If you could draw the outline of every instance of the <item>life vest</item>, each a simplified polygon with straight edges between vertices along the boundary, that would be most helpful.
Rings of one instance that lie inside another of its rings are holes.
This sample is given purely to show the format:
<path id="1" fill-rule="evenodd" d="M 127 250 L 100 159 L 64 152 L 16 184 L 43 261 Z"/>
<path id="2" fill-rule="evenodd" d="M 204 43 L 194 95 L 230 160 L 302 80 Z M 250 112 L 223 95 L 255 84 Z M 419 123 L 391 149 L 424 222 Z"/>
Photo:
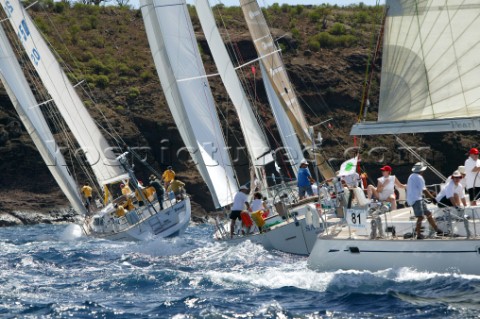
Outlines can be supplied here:
<path id="1" fill-rule="evenodd" d="M 258 227 L 260 227 L 264 226 L 265 222 L 263 217 L 262 214 L 262 210 L 257 210 L 251 214 L 251 219 L 253 219 L 253 220 Z"/>
<path id="2" fill-rule="evenodd" d="M 240 215 L 241 216 L 242 224 L 246 227 L 251 227 L 253 224 L 253 222 L 248 212 L 244 211 L 242 211 Z"/>

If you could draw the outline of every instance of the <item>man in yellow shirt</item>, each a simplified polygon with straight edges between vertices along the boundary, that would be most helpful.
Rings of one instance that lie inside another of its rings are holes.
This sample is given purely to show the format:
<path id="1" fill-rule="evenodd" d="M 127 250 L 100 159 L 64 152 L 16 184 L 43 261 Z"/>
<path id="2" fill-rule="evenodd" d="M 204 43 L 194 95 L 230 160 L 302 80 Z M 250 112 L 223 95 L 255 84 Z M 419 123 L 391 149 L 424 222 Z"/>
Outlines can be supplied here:
<path id="1" fill-rule="evenodd" d="M 172 180 L 170 183 L 169 191 L 173 191 L 177 200 L 179 200 L 183 199 L 183 192 L 185 184 L 182 182 L 178 180 Z"/>
<path id="2" fill-rule="evenodd" d="M 176 173 L 172 170 L 172 166 L 168 166 L 167 168 L 162 175 L 162 178 L 164 182 L 164 188 L 167 189 L 170 184 L 175 178 Z"/>
<path id="3" fill-rule="evenodd" d="M 115 204 L 114 206 L 116 210 L 116 213 L 117 217 L 121 217 L 125 216 L 126 211 L 125 210 L 124 206 L 122 205 Z"/>
<path id="4" fill-rule="evenodd" d="M 122 195 L 128 195 L 132 193 L 132 191 L 129 186 L 128 184 L 122 184 L 120 185 L 121 189 Z"/>
<path id="5" fill-rule="evenodd" d="M 85 206 L 87 209 L 89 213 L 90 211 L 90 207 L 92 199 L 92 188 L 90 187 L 88 182 L 84 184 L 84 185 L 81 189 L 81 191 L 85 198 L 86 199 Z"/>

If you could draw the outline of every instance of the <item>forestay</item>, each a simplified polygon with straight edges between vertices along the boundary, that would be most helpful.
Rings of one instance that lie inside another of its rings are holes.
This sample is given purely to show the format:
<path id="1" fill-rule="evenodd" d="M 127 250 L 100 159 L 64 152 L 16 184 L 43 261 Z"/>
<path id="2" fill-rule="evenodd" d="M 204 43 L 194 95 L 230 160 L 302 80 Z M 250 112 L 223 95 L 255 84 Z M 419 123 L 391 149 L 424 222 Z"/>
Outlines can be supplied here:
<path id="1" fill-rule="evenodd" d="M 140 4 L 150 46 L 161 84 L 171 112 L 182 138 L 188 149 L 212 195 L 213 200 L 216 207 L 223 207 L 233 202 L 233 196 L 238 190 L 233 170 L 216 111 L 214 102 L 199 53 L 195 36 L 186 4 L 184 0 L 141 0 Z"/>
<path id="2" fill-rule="evenodd" d="M 78 142 L 99 183 L 104 184 L 126 177 L 119 166 L 112 148 L 106 141 L 69 81 L 66 75 L 24 9 L 17 0 L 0 0 L 12 26 L 43 83 L 59 111 Z"/>
<path id="3" fill-rule="evenodd" d="M 233 65 L 231 61 L 224 43 L 216 25 L 208 0 L 196 0 L 195 5 L 198 16 L 211 51 L 220 76 L 236 110 L 249 154 L 254 165 L 265 165 L 273 161 L 270 148 L 266 139 L 259 125 Z"/>
<path id="4" fill-rule="evenodd" d="M 40 109 L 15 55 L 8 39 L 2 27 L 0 25 L 0 78 L 21 120 L 28 132 L 46 164 L 58 184 L 76 211 L 80 213 L 85 213 L 85 207 L 84 207 L 75 182 L 69 173 L 68 168 Z"/>
<path id="5" fill-rule="evenodd" d="M 387 0 L 388 15 L 386 20 L 381 78 L 380 100 L 377 130 L 371 129 L 375 134 L 388 133 L 461 130 L 479 129 L 478 120 L 471 120 L 480 116 L 480 43 L 478 35 L 480 28 L 480 3 L 476 0 L 457 0 L 453 1 L 435 0 L 410 1 L 398 0 Z M 357 134 L 368 134 L 368 128 L 361 130 L 365 125 L 361 124 L 351 132 Z M 393 122 L 392 126 L 387 124 Z"/>

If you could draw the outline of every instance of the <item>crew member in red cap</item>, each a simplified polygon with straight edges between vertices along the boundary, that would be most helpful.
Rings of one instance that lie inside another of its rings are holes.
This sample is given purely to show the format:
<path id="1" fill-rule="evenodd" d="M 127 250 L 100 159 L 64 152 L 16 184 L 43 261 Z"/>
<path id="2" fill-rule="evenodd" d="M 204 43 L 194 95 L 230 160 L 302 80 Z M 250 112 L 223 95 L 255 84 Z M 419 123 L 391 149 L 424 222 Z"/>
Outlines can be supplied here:
<path id="1" fill-rule="evenodd" d="M 406 188 L 406 185 L 402 184 L 392 173 L 392 169 L 389 165 L 385 165 L 380 169 L 382 172 L 382 177 L 377 179 L 377 188 L 373 185 L 368 185 L 367 189 L 368 199 L 372 199 L 372 195 L 377 199 L 381 201 L 386 201 L 390 202 L 392 211 L 397 208 L 394 191 L 394 187 L 401 188 Z"/>
<path id="2" fill-rule="evenodd" d="M 471 148 L 469 152 L 469 156 L 465 162 L 465 170 L 466 188 L 468 192 L 472 206 L 476 206 L 476 199 L 478 198 L 480 191 L 480 174 L 479 176 L 480 169 L 479 150 L 476 148 Z"/>

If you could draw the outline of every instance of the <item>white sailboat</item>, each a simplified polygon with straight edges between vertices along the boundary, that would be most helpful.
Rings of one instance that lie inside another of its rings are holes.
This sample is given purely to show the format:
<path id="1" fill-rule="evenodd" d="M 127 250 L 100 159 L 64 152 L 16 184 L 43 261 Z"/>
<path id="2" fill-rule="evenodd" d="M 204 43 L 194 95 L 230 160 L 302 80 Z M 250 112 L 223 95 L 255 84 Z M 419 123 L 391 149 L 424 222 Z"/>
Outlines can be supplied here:
<path id="1" fill-rule="evenodd" d="M 480 5 L 476 0 L 458 1 L 444 1 L 434 0 L 416 1 L 386 0 L 387 14 L 386 20 L 378 123 L 359 123 L 353 127 L 352 134 L 357 135 L 409 133 L 466 130 L 478 130 L 480 110 L 480 45 L 477 32 L 480 27 Z M 387 234 L 378 240 L 365 228 L 371 220 L 364 210 L 354 210 L 347 212 L 348 225 L 328 228 L 325 234 L 319 236 L 308 261 L 309 268 L 318 270 L 355 269 L 374 271 L 387 268 L 410 267 L 423 271 L 456 272 L 480 275 L 480 208 L 468 207 L 458 211 L 454 208 L 441 208 L 434 212 L 439 227 L 451 234 L 440 237 L 430 234 L 426 240 L 407 239 Z M 408 211 L 407 216 L 414 214 Z"/>
<path id="2" fill-rule="evenodd" d="M 50 50 L 25 10 L 17 0 L 2 0 L 1 3 L 14 30 L 51 99 L 41 103 L 37 103 L 15 55 L 11 45 L 2 28 L 0 35 L 1 47 L 1 57 L 0 62 L 1 78 L 21 119 L 58 184 L 75 210 L 81 214 L 88 215 L 82 228 L 88 235 L 116 240 L 141 240 L 156 236 L 164 237 L 178 235 L 184 231 L 190 221 L 190 203 L 188 197 L 184 201 L 166 203 L 164 211 L 160 211 L 158 202 L 149 200 L 139 188 L 139 196 L 148 204 L 140 207 L 131 203 L 125 216 L 118 216 L 114 204 L 121 205 L 128 202 L 134 202 L 134 193 L 113 199 L 108 194 L 109 187 L 121 182 L 130 184 L 137 190 L 138 183 L 124 155 L 117 156 L 100 131 Z M 40 109 L 40 105 L 53 103 L 79 146 L 93 174 L 94 187 L 104 191 L 105 198 L 102 209 L 89 213 L 83 203 L 79 188 L 70 172 Z"/>
<path id="3" fill-rule="evenodd" d="M 197 47 L 195 36 L 185 1 L 181 0 L 160 1 L 156 0 L 145 0 L 140 2 L 151 49 L 157 69 L 168 103 L 176 122 L 184 123 L 191 131 L 202 130 L 206 127 L 213 127 L 217 135 L 208 139 L 216 150 L 226 150 L 221 159 L 215 158 L 210 168 L 222 169 L 229 174 L 208 172 L 202 175 L 213 195 L 216 187 L 230 192 L 227 200 L 215 203 L 217 207 L 225 207 L 233 202 L 233 196 L 238 190 L 224 142 L 203 66 Z M 216 25 L 208 1 L 199 0 L 195 2 L 197 12 L 221 78 L 236 109 L 245 139 L 251 162 L 257 169 L 257 177 L 262 175 L 262 167 L 273 160 L 270 149 L 260 129 L 231 62 Z M 308 254 L 312 248 L 318 230 L 312 225 L 305 226 L 304 216 L 307 211 L 317 212 L 316 206 L 312 203 L 311 206 L 295 207 L 290 213 L 296 212 L 299 216 L 285 220 L 278 215 L 267 220 L 267 224 L 271 224 L 269 231 L 248 236 L 237 236 L 230 241 L 228 225 L 220 225 L 215 237 L 221 240 L 237 242 L 249 239 L 266 247 L 299 254 Z M 194 134 L 193 143 L 185 142 L 192 151 L 192 158 L 202 144 L 194 141 L 199 136 Z M 198 123 L 199 116 L 194 114 L 200 109 L 204 110 L 208 121 Z M 197 166 L 201 171 L 204 163 L 196 159 Z M 185 110 L 183 116 L 174 116 L 180 110 Z M 297 156 L 301 156 L 301 148 L 297 146 L 298 152 Z M 221 180 L 226 176 L 230 176 L 229 180 Z M 275 199 L 280 202 L 280 196 Z M 301 220 L 302 227 L 298 227 Z"/>

